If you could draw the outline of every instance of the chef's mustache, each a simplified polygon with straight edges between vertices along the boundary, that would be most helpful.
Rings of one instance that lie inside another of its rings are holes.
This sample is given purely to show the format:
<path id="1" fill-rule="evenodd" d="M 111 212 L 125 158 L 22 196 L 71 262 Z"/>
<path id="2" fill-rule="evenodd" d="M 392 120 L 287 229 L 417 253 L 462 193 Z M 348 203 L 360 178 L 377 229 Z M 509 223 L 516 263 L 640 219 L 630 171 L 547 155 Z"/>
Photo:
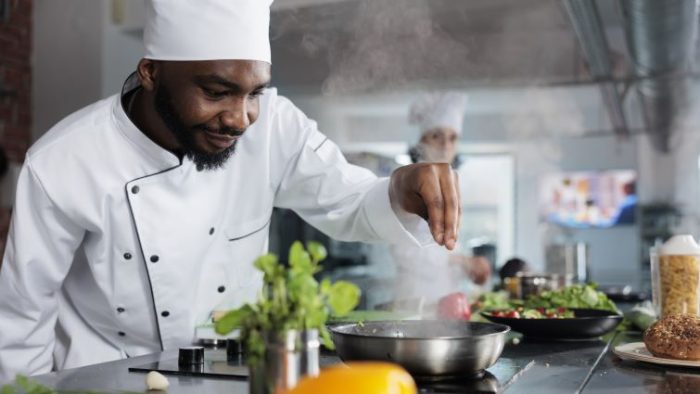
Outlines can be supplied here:
<path id="1" fill-rule="evenodd" d="M 216 129 L 207 126 L 202 124 L 192 127 L 196 130 L 198 130 L 217 134 L 228 135 L 234 137 L 239 137 L 243 135 L 246 130 L 245 129 L 241 130 L 233 128 L 228 127 L 224 127 Z"/>

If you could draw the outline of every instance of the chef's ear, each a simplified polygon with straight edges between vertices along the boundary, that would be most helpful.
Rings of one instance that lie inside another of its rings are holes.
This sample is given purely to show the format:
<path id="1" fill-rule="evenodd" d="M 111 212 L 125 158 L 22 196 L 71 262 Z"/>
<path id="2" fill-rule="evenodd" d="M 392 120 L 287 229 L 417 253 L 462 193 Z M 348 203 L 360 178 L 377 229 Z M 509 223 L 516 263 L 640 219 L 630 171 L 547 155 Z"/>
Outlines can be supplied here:
<path id="1" fill-rule="evenodd" d="M 141 86 L 147 91 L 154 91 L 158 83 L 157 79 L 159 74 L 160 64 L 159 62 L 151 59 L 146 59 L 144 58 L 139 61 L 137 68 L 137 73 L 140 80 Z"/>

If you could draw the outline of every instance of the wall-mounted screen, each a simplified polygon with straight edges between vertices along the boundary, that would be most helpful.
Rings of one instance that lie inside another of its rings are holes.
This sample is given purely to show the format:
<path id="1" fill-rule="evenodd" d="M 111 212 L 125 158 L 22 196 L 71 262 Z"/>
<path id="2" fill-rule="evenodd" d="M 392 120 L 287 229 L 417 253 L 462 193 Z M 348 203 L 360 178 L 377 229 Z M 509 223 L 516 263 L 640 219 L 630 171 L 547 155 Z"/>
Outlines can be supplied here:
<path id="1" fill-rule="evenodd" d="M 606 228 L 621 225 L 634 224 L 637 201 L 636 184 L 638 175 L 632 170 L 611 170 L 603 171 L 567 172 L 548 174 L 540 179 L 540 216 L 542 220 L 568 227 L 579 228 Z"/>

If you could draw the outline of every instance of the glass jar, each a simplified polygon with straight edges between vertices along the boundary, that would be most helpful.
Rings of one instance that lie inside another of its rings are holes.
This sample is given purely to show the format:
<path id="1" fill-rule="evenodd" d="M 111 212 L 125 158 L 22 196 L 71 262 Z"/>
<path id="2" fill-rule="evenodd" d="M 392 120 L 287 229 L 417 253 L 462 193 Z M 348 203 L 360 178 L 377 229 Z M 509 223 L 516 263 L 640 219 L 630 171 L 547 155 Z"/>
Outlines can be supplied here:
<path id="1" fill-rule="evenodd" d="M 661 254 L 659 248 L 653 247 L 650 251 L 652 282 L 652 293 L 653 303 L 658 316 L 662 317 L 675 314 L 685 314 L 698 315 L 700 307 L 700 254 Z"/>

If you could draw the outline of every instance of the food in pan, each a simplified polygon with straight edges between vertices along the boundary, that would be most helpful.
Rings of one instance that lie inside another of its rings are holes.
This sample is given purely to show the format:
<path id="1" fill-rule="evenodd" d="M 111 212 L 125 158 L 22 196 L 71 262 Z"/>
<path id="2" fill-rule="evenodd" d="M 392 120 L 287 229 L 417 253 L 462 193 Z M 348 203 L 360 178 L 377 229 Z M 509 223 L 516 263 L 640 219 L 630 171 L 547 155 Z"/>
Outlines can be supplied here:
<path id="1" fill-rule="evenodd" d="M 648 350 L 655 356 L 675 359 L 692 360 L 700 360 L 700 317 L 693 315 L 671 315 L 665 317 L 651 325 L 644 333 L 644 343 Z"/>
<path id="2" fill-rule="evenodd" d="M 489 312 L 490 315 L 494 317 L 530 319 L 552 319 L 573 318 L 575 317 L 574 312 L 566 308 L 561 307 L 555 308 L 531 308 L 517 307 L 517 308 L 502 310 L 497 310 Z"/>
<path id="3" fill-rule="evenodd" d="M 699 305 L 698 296 L 698 292 L 700 284 L 700 260 L 698 256 L 690 255 L 661 255 L 659 261 L 659 267 L 661 312 L 662 316 L 678 314 L 687 314 L 698 315 L 698 309 Z"/>

